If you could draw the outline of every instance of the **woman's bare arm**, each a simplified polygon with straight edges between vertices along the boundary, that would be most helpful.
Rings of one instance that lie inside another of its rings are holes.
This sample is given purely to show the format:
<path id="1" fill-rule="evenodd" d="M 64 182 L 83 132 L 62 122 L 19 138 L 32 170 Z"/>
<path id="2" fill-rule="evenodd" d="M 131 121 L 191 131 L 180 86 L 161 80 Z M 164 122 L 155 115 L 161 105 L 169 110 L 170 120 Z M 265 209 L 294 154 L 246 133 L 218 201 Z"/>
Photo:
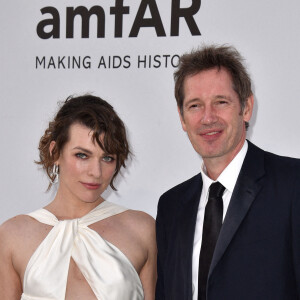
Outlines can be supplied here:
<path id="1" fill-rule="evenodd" d="M 11 300 L 20 300 L 22 292 L 21 280 L 13 264 L 13 250 L 16 245 L 14 241 L 14 224 L 13 218 L 0 226 L 0 299 Z"/>
<path id="2" fill-rule="evenodd" d="M 140 278 L 143 286 L 144 292 L 144 300 L 155 300 L 155 289 L 157 277 L 156 259 L 157 255 L 156 239 L 155 232 L 155 222 L 153 218 L 145 214 L 143 233 L 143 239 L 145 243 L 148 250 L 147 256 L 147 260 L 140 273 Z"/>

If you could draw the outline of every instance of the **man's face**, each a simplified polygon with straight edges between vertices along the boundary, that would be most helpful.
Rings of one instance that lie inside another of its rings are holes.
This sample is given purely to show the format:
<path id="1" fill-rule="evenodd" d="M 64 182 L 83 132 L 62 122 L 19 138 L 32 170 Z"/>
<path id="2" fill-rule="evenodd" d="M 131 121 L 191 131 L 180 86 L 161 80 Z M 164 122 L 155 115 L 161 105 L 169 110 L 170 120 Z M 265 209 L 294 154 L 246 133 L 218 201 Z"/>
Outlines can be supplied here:
<path id="1" fill-rule="evenodd" d="M 216 68 L 203 71 L 195 75 L 189 76 L 185 79 L 184 86 L 183 116 L 180 114 L 183 130 L 186 131 L 195 150 L 202 156 L 204 163 L 216 161 L 226 165 L 232 160 L 241 148 L 244 142 L 246 136 L 245 121 L 249 121 L 251 117 L 253 105 L 253 97 L 248 97 L 244 110 L 242 111 L 239 99 L 237 94 L 233 89 L 233 85 L 230 73 L 224 68 L 219 69 Z"/>

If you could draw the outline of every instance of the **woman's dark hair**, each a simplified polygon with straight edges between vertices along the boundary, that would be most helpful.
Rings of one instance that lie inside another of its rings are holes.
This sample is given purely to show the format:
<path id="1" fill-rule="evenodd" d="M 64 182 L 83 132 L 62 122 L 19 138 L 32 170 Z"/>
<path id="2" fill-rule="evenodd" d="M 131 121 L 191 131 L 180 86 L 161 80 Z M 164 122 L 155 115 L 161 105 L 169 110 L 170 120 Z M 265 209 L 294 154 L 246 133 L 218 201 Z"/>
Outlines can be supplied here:
<path id="1" fill-rule="evenodd" d="M 39 144 L 39 154 L 40 160 L 35 163 L 42 165 L 51 181 L 49 185 L 48 190 L 50 189 L 56 176 L 53 172 L 53 168 L 55 161 L 57 161 L 64 146 L 69 141 L 69 130 L 71 125 L 75 123 L 81 124 L 89 128 L 93 131 L 92 139 L 100 146 L 102 150 L 108 154 L 112 154 L 116 155 L 116 169 L 111 181 L 110 186 L 115 190 L 113 183 L 122 166 L 126 167 L 125 162 L 130 152 L 129 146 L 126 135 L 126 130 L 123 122 L 118 116 L 111 105 L 101 98 L 89 94 L 77 97 L 68 97 L 62 104 L 53 121 L 49 122 L 49 125 L 44 134 L 41 138 Z M 51 154 L 49 148 L 52 141 L 56 142 Z M 101 134 L 104 134 L 102 140 L 99 139 Z"/>

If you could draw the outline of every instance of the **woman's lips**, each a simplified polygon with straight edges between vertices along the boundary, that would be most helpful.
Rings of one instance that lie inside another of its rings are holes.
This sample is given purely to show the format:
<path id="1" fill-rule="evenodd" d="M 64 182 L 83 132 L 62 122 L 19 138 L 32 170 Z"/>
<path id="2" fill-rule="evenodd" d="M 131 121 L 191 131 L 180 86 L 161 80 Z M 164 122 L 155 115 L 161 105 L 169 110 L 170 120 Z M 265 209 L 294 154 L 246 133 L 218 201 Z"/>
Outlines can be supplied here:
<path id="1" fill-rule="evenodd" d="M 88 189 L 94 190 L 99 189 L 99 188 L 101 185 L 102 184 L 91 183 L 81 182 L 82 185 Z"/>

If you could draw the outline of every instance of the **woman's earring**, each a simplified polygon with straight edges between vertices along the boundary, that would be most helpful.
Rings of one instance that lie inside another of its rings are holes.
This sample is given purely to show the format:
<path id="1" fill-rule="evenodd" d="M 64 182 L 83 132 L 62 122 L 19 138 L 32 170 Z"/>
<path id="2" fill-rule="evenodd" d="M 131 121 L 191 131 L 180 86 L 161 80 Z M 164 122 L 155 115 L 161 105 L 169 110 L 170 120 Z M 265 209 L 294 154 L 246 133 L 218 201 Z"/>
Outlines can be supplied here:
<path id="1" fill-rule="evenodd" d="M 55 164 L 53 165 L 52 174 L 52 178 L 51 183 L 54 184 L 58 183 L 59 175 L 59 166 Z"/>

